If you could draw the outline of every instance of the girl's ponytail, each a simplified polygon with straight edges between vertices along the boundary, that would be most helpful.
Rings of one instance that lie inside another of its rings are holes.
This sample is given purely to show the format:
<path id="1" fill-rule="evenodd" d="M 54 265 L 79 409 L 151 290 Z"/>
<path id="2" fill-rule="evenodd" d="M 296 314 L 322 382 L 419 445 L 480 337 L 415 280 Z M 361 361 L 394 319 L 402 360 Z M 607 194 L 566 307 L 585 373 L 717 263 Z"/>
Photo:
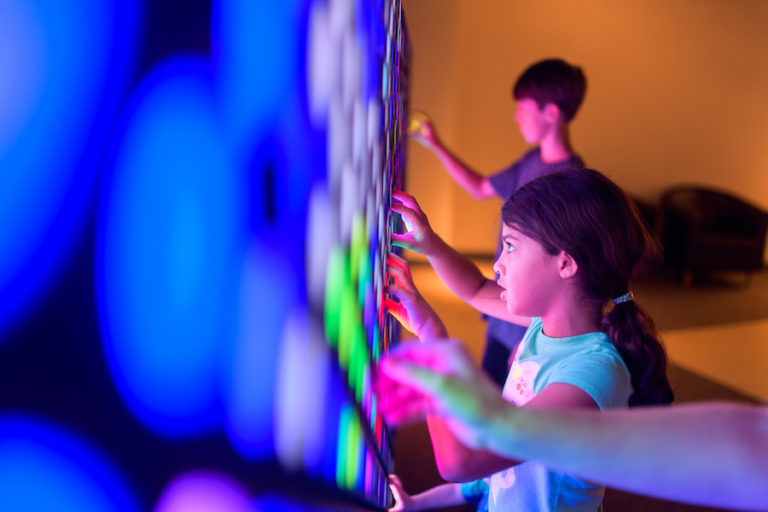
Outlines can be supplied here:
<path id="1" fill-rule="evenodd" d="M 611 310 L 602 316 L 602 329 L 609 337 L 629 369 L 633 391 L 628 402 L 630 406 L 662 404 L 670 404 L 673 399 L 673 394 L 666 375 L 666 353 L 660 341 L 653 320 L 633 299 L 625 302 L 614 305 Z"/>

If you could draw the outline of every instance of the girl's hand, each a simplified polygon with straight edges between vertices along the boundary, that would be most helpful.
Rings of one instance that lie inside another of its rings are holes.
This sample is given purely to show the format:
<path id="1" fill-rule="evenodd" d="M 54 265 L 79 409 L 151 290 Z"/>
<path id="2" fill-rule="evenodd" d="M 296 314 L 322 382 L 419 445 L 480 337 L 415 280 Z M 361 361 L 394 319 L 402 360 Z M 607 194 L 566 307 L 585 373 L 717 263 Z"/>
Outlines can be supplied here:
<path id="1" fill-rule="evenodd" d="M 398 425 L 423 419 L 430 414 L 442 417 L 450 430 L 467 446 L 477 449 L 488 448 L 488 435 L 499 427 L 499 420 L 509 413 L 513 405 L 505 401 L 493 383 L 477 368 L 464 348 L 458 341 L 442 341 L 401 344 L 390 351 L 379 364 L 375 382 L 378 408 L 390 425 Z"/>
<path id="2" fill-rule="evenodd" d="M 393 201 L 392 206 L 392 210 L 401 215 L 406 225 L 407 232 L 403 234 L 391 233 L 392 244 L 422 254 L 427 254 L 436 236 L 432 229 L 426 216 L 416 201 L 414 197 L 402 191 L 395 190 L 392 195 Z"/>
<path id="3" fill-rule="evenodd" d="M 404 512 L 416 510 L 414 500 L 403 488 L 402 484 L 396 474 L 391 474 L 389 477 L 389 485 L 395 499 L 395 503 L 392 507 L 388 509 L 388 512 Z"/>
<path id="4" fill-rule="evenodd" d="M 396 301 L 389 297 L 385 298 L 385 309 L 390 313 L 408 330 L 414 334 L 421 340 L 427 339 L 442 338 L 447 336 L 447 330 L 435 311 L 425 300 L 418 290 L 413 282 L 408 262 L 397 254 L 389 253 L 387 260 L 387 276 L 392 277 L 395 282 L 387 286 L 387 293 L 397 299 Z"/>

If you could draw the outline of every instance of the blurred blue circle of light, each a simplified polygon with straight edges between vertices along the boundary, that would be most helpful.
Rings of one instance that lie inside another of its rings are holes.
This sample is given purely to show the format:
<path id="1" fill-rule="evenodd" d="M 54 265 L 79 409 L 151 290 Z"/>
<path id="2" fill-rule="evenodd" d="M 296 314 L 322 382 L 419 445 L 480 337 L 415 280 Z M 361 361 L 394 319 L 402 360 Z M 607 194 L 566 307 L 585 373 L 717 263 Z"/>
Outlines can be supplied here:
<path id="1" fill-rule="evenodd" d="M 97 246 L 96 280 L 99 300 L 99 316 L 108 362 L 120 393 L 134 414 L 153 431 L 172 437 L 181 437 L 203 433 L 219 423 L 220 348 L 233 333 L 237 270 L 241 266 L 243 221 L 242 191 L 219 126 L 207 61 L 192 57 L 180 57 L 164 63 L 143 82 L 134 98 L 102 197 Z"/>
<path id="2" fill-rule="evenodd" d="M 249 460 L 265 459 L 273 456 L 275 452 L 275 416 L 279 394 L 278 383 L 278 358 L 281 347 L 281 341 L 289 313 L 297 301 L 295 277 L 296 271 L 280 245 L 273 240 L 268 241 L 253 237 L 241 270 L 238 312 L 238 332 L 232 344 L 222 350 L 223 361 L 222 400 L 225 406 L 225 424 L 230 441 L 240 455 Z"/>
<path id="3" fill-rule="evenodd" d="M 92 447 L 60 428 L 44 421 L 16 414 L 0 415 L 0 510 L 6 511 L 47 510 L 70 512 L 92 510 L 106 511 L 139 512 L 139 507 L 136 498 L 122 477 L 110 463 Z"/>
<path id="4" fill-rule="evenodd" d="M 280 115 L 290 96 L 296 92 L 299 69 L 299 51 L 303 36 L 299 29 L 300 11 L 303 1 L 289 0 L 270 2 L 246 0 L 215 0 L 212 4 L 212 38 L 213 56 L 219 78 L 220 99 L 224 115 L 233 138 L 238 144 L 263 136 Z"/>
<path id="5" fill-rule="evenodd" d="M 0 0 L 0 89 L 0 232 L 4 235 L 0 251 L 0 334 L 23 316 L 62 264 L 79 232 L 94 188 L 96 167 L 102 155 L 102 147 L 134 62 L 136 45 L 139 2 L 123 2 L 115 0 L 75 0 L 68 2 L 37 0 Z"/>

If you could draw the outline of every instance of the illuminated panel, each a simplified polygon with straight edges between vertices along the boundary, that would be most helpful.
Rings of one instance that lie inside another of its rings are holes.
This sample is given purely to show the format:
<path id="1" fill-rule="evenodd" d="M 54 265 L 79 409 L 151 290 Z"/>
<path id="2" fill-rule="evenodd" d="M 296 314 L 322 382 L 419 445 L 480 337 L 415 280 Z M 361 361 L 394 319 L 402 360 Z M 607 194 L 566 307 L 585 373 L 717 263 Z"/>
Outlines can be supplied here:
<path id="1" fill-rule="evenodd" d="M 0 511 L 35 511 L 52 510 L 71 511 L 104 510 L 124 512 L 137 512 L 141 509 L 131 491 L 109 462 L 92 447 L 65 431 L 51 424 L 25 416 L 3 414 L 0 418 Z"/>
<path id="2" fill-rule="evenodd" d="M 46 286 L 69 253 L 69 249 L 79 233 L 94 186 L 96 165 L 117 104 L 132 66 L 136 43 L 138 2 L 99 0 L 76 0 L 65 2 L 22 0 L 3 0 L 0 4 L 0 117 L 0 230 L 4 236 L 0 252 L 0 335 L 25 312 Z"/>
<path id="3" fill-rule="evenodd" d="M 242 256 L 242 227 L 244 223 L 240 187 L 227 150 L 221 138 L 205 61 L 178 58 L 157 69 L 141 86 L 128 113 L 125 131 L 103 196 L 97 258 L 97 282 L 102 329 L 107 356 L 115 383 L 132 412 L 149 428 L 165 436 L 197 435 L 218 425 L 221 349 L 233 335 L 236 287 Z"/>
<path id="4" fill-rule="evenodd" d="M 312 311 L 322 311 L 326 343 L 335 356 L 332 375 L 339 374 L 339 408 L 336 453 L 336 482 L 339 487 L 353 490 L 379 505 L 386 505 L 389 498 L 385 475 L 391 468 L 388 433 L 377 412 L 371 386 L 371 368 L 395 337 L 397 328 L 383 312 L 384 269 L 391 231 L 395 226 L 389 210 L 392 188 L 403 188 L 402 171 L 404 163 L 402 129 L 407 110 L 406 100 L 407 84 L 401 82 L 405 69 L 400 68 L 401 58 L 407 61 L 407 43 L 399 2 L 383 3 L 315 2 L 310 9 L 307 60 L 307 100 L 312 123 L 326 130 L 326 180 L 315 185 L 310 206 L 307 237 L 307 291 Z M 327 255 L 318 261 L 314 254 Z"/>

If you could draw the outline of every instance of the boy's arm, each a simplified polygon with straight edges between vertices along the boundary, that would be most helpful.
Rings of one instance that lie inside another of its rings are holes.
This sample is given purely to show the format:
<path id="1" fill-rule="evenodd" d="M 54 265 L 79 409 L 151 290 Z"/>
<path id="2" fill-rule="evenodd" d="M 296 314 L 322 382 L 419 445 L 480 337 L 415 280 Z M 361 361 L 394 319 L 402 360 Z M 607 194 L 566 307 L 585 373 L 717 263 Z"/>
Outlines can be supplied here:
<path id="1" fill-rule="evenodd" d="M 485 199 L 499 196 L 487 177 L 478 173 L 463 162 L 455 155 L 439 140 L 432 124 L 428 119 L 424 118 L 417 121 L 415 129 L 408 132 L 418 141 L 436 155 L 447 172 L 457 184 L 476 199 Z"/>

